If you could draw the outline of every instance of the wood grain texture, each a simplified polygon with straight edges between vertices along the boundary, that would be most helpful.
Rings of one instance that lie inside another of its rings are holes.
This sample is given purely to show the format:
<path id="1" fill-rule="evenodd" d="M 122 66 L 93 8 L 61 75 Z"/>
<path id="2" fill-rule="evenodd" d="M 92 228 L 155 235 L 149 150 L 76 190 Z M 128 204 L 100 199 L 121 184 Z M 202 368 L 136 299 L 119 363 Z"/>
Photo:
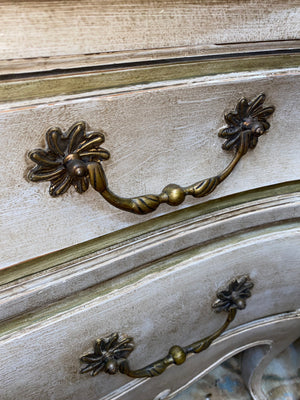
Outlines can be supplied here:
<path id="1" fill-rule="evenodd" d="M 168 48 L 199 45 L 208 46 L 216 44 L 261 41 L 290 40 L 299 38 L 299 8 L 294 0 L 245 0 L 216 1 L 168 0 L 159 1 L 129 0 L 88 0 L 84 1 L 74 0 L 63 1 L 59 0 L 24 0 L 16 1 L 1 1 L 0 6 L 1 23 L 0 32 L 0 59 L 23 59 L 39 57 L 70 56 L 81 54 L 106 53 L 133 50 Z"/>
<path id="2" fill-rule="evenodd" d="M 3 189 L 1 198 L 2 216 L 1 230 L 2 267 L 10 265 L 95 238 L 173 211 L 170 207 L 164 206 L 156 213 L 141 217 L 122 212 L 109 205 L 95 192 L 90 190 L 82 196 L 71 191 L 60 198 L 54 199 L 49 196 L 47 183 L 29 183 L 26 179 L 26 173 L 31 165 L 27 158 L 28 151 L 44 145 L 44 132 L 52 125 L 66 129 L 78 120 L 86 120 L 93 130 L 102 129 L 106 134 L 105 148 L 111 152 L 111 159 L 104 165 L 112 190 L 123 196 L 135 196 L 149 192 L 158 193 L 169 183 L 185 185 L 213 175 L 224 167 L 233 156 L 221 150 L 222 141 L 217 137 L 218 130 L 224 125 L 223 114 L 230 111 L 242 95 L 251 98 L 264 91 L 267 96 L 267 103 L 276 106 L 276 112 L 272 118 L 270 132 L 261 138 L 256 149 L 245 156 L 234 173 L 209 199 L 219 198 L 226 195 L 282 182 L 299 179 L 298 138 L 299 114 L 295 113 L 299 103 L 299 81 L 297 70 L 288 70 L 262 72 L 258 74 L 231 74 L 220 76 L 183 81 L 175 85 L 171 82 L 165 87 L 130 91 L 74 100 L 1 110 L 0 116 L 1 147 L 6 149 L 1 158 L 1 167 L 5 172 L 0 178 Z M 188 199 L 180 208 L 184 208 L 196 203 L 195 199 Z"/>

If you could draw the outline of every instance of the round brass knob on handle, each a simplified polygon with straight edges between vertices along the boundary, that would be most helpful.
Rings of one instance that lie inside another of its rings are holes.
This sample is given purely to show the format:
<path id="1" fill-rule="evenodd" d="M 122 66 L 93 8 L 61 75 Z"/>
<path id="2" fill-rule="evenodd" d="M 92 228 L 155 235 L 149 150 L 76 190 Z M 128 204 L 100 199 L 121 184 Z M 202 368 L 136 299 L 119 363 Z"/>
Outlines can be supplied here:
<path id="1" fill-rule="evenodd" d="M 63 133 L 60 128 L 52 127 L 46 132 L 47 149 L 35 149 L 29 153 L 29 158 L 37 164 L 29 173 L 28 177 L 32 181 L 51 181 L 49 192 L 54 197 L 64 194 L 72 184 L 78 193 L 83 193 L 88 189 L 89 184 L 111 204 L 120 209 L 137 214 L 145 214 L 155 211 L 160 204 L 165 203 L 171 206 L 179 206 L 188 194 L 197 198 L 210 194 L 232 171 L 242 157 L 250 149 L 255 148 L 259 137 L 269 129 L 270 125 L 266 120 L 274 111 L 274 107 L 263 107 L 265 95 L 261 94 L 251 101 L 243 97 L 238 103 L 234 111 L 225 115 L 225 120 L 228 126 L 219 132 L 220 137 L 226 139 L 222 147 L 226 151 L 234 150 L 235 154 L 228 166 L 219 174 L 210 178 L 204 179 L 184 188 L 175 184 L 168 184 L 159 195 L 151 194 L 130 198 L 119 197 L 109 189 L 107 179 L 101 163 L 109 158 L 109 152 L 101 147 L 105 139 L 103 132 L 88 132 L 86 123 L 82 121 L 75 123 L 67 132 Z"/>

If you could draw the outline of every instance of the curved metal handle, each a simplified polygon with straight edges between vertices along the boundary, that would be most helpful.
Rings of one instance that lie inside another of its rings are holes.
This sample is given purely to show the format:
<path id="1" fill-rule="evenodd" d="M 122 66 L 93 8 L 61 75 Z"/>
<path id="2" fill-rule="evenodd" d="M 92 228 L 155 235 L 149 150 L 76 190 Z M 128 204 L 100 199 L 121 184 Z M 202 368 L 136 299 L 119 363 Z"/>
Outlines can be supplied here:
<path id="1" fill-rule="evenodd" d="M 187 195 L 198 198 L 210 194 L 233 170 L 243 155 L 247 153 L 249 148 L 253 149 L 256 145 L 259 137 L 269 129 L 270 125 L 265 119 L 274 112 L 274 107 L 263 108 L 265 97 L 263 93 L 250 102 L 246 98 L 242 98 L 238 103 L 234 111 L 224 116 L 228 127 L 219 131 L 219 136 L 226 139 L 222 147 L 225 150 L 235 150 L 234 158 L 222 172 L 215 176 L 200 181 L 184 188 L 175 184 L 168 184 L 159 195 L 152 194 L 131 198 L 124 198 L 117 195 L 109 189 L 107 179 L 101 163 L 109 158 L 109 152 L 100 146 L 105 140 L 103 132 L 87 132 L 86 122 L 77 122 L 64 134 L 60 128 L 52 127 L 46 133 L 47 149 L 37 149 L 30 152 L 28 157 L 38 165 L 30 170 L 28 177 L 32 181 L 42 181 L 49 180 L 51 184 L 49 190 L 50 194 L 55 197 L 64 194 L 72 184 L 78 193 L 84 193 L 88 188 L 90 183 L 94 189 L 98 192 L 111 204 L 120 209 L 137 214 L 146 214 L 154 211 L 161 203 L 166 203 L 172 206 L 177 206 L 182 203 Z"/>
<path id="2" fill-rule="evenodd" d="M 213 307 L 216 312 L 226 311 L 228 315 L 226 320 L 222 327 L 209 336 L 184 347 L 176 345 L 171 347 L 168 353 L 165 357 L 142 368 L 137 370 L 132 370 L 126 359 L 134 349 L 133 338 L 115 333 L 107 337 L 96 340 L 94 347 L 94 352 L 84 355 L 80 360 L 87 365 L 81 369 L 81 373 L 90 372 L 93 377 L 102 371 L 111 374 L 116 374 L 118 371 L 133 378 L 152 377 L 162 374 L 171 364 L 180 365 L 184 363 L 188 354 L 193 353 L 200 353 L 209 347 L 214 340 L 220 336 L 234 319 L 238 309 L 243 310 L 246 306 L 246 299 L 251 296 L 251 290 L 255 284 L 247 277 L 243 277 L 232 280 L 226 288 L 217 292 L 217 296 L 218 300 L 214 302 Z"/>

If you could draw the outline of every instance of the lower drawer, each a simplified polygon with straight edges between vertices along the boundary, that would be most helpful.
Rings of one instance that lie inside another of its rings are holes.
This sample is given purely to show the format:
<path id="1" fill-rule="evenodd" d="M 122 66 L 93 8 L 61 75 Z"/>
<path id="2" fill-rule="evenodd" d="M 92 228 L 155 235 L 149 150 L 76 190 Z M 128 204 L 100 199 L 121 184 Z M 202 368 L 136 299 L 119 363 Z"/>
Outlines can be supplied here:
<path id="1" fill-rule="evenodd" d="M 189 382 L 233 354 L 257 344 L 269 344 L 275 340 L 298 335 L 300 324 L 299 314 L 295 311 L 300 307 L 298 264 L 300 231 L 298 222 L 300 214 L 298 194 L 271 197 L 260 203 L 249 203 L 214 212 L 209 215 L 195 218 L 156 234 L 160 234 L 159 245 L 151 263 L 145 265 L 143 256 L 153 240 L 149 238 L 143 244 L 139 261 L 133 271 L 98 284 L 51 305 L 1 324 L 0 349 L 3 362 L 0 367 L 1 386 L 0 390 L 1 400 L 11 400 L 21 397 L 25 400 L 56 399 L 64 400 L 103 399 L 137 399 L 152 400 L 162 392 L 170 397 Z M 212 307 L 217 291 L 225 287 L 232 278 L 248 276 L 254 284 L 251 297 L 247 299 L 247 307 L 243 310 L 239 310 L 229 329 L 210 347 L 201 354 L 192 355 L 181 365 L 172 366 L 159 376 L 149 379 L 132 379 L 120 373 L 111 376 L 102 372 L 96 377 L 78 374 L 84 364 L 79 361 L 81 356 L 92 351 L 94 342 L 97 338 L 106 337 L 116 331 L 134 337 L 135 349 L 128 359 L 132 368 L 140 368 L 165 356 L 172 345 L 186 346 L 210 334 L 220 328 L 226 319 L 226 312 L 214 313 Z M 73 276 L 63 277 L 63 271 L 59 272 L 52 281 L 52 291 L 59 287 L 59 273 L 66 286 L 79 272 L 74 266 Z M 183 249 L 163 258 L 163 243 L 168 243 L 169 249 L 180 242 Z M 50 277 L 36 277 L 32 279 L 32 287 L 38 287 L 39 279 L 44 280 L 44 289 L 51 284 Z M 101 261 L 101 256 L 88 273 L 92 277 Z M 116 259 L 120 265 L 125 259 L 118 253 Z M 89 259 L 84 259 L 81 268 L 88 264 Z"/>

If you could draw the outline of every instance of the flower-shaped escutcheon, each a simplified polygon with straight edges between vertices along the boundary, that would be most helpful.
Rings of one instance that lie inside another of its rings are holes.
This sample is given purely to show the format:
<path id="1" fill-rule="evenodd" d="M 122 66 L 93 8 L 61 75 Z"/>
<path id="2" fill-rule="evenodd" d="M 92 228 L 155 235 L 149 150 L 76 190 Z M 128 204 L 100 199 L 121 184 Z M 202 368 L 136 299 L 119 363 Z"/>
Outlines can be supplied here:
<path id="1" fill-rule="evenodd" d="M 81 121 L 76 123 L 64 134 L 60 128 L 50 128 L 46 133 L 46 137 L 47 149 L 37 149 L 30 152 L 28 157 L 37 164 L 30 172 L 28 176 L 31 181 L 50 181 L 51 183 L 49 190 L 50 194 L 55 197 L 65 193 L 72 184 L 78 193 L 83 193 L 89 188 L 89 177 L 87 165 L 92 162 L 100 162 L 109 158 L 109 152 L 100 146 L 105 141 L 103 132 L 87 132 L 87 127 L 85 122 Z"/>
<path id="2" fill-rule="evenodd" d="M 229 284 L 227 288 L 218 292 L 217 295 L 218 300 L 214 301 L 213 307 L 217 313 L 218 312 L 224 311 L 228 312 L 231 310 L 236 309 L 243 310 L 246 306 L 246 299 L 251 296 L 251 290 L 254 285 L 248 277 L 244 277 L 235 279 Z"/>
<path id="3" fill-rule="evenodd" d="M 275 108 L 272 106 L 263 108 L 263 104 L 265 100 L 265 94 L 261 94 L 249 102 L 246 98 L 242 98 L 238 103 L 235 110 L 225 115 L 225 120 L 228 125 L 229 126 L 218 133 L 220 137 L 227 139 L 221 147 L 225 150 L 231 150 L 234 148 L 239 149 L 243 140 L 247 142 L 244 150 L 244 154 L 249 148 L 254 149 L 258 141 L 258 137 L 265 133 L 269 129 L 270 125 L 266 119 L 274 112 Z"/>
<path id="4" fill-rule="evenodd" d="M 133 338 L 126 336 L 121 336 L 117 333 L 113 333 L 113 334 L 106 338 L 102 338 L 97 340 L 94 346 L 94 352 L 83 356 L 81 359 L 82 362 L 88 364 L 79 371 L 82 373 L 90 372 L 92 376 L 96 375 L 100 372 L 104 370 L 106 373 L 113 374 L 117 373 L 119 370 L 119 362 L 126 359 L 134 349 Z"/>

